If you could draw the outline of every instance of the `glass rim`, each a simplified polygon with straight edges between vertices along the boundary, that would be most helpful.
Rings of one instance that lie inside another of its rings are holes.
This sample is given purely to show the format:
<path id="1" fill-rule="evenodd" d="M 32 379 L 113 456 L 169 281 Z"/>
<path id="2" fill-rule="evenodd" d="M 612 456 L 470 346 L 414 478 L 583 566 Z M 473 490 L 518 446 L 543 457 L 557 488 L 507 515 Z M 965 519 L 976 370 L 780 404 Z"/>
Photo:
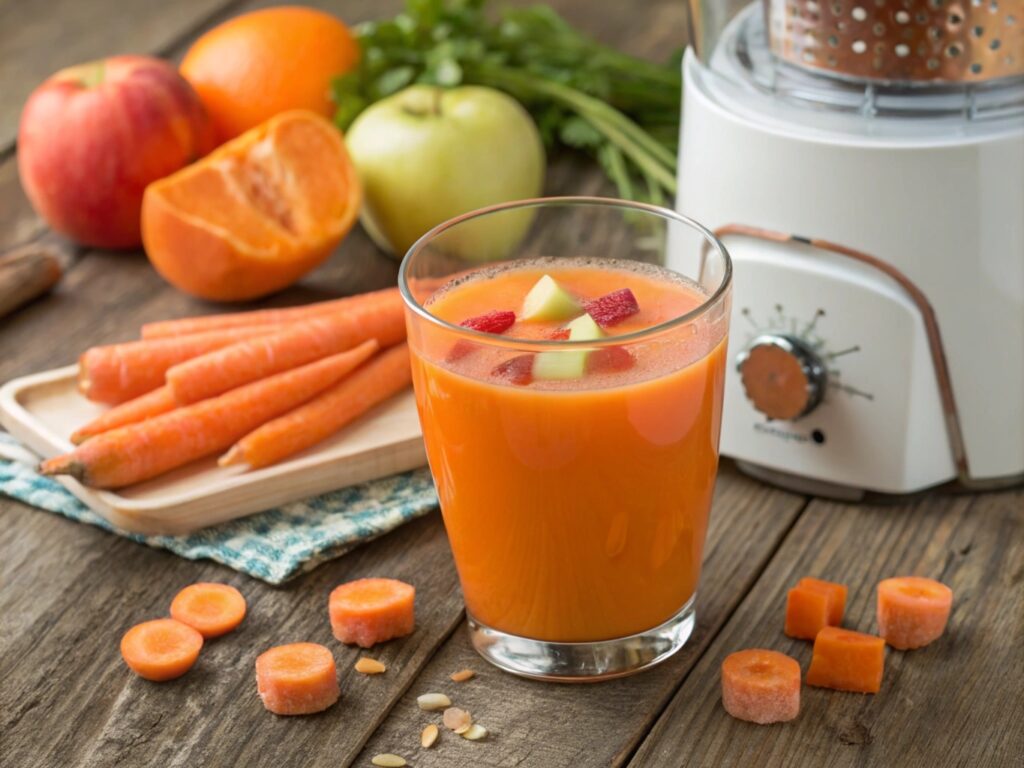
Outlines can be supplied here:
<path id="1" fill-rule="evenodd" d="M 705 314 L 722 300 L 731 286 L 733 270 L 732 260 L 723 243 L 711 230 L 690 217 L 661 206 L 611 197 L 581 196 L 551 196 L 510 201 L 468 211 L 433 227 L 412 244 L 401 261 L 398 277 L 398 287 L 403 301 L 415 314 L 436 326 L 479 343 L 519 349 L 546 349 L 582 347 L 595 348 L 639 341 L 691 323 Z M 595 340 L 527 339 L 510 338 L 472 329 L 446 321 L 433 314 L 412 295 L 408 277 L 411 261 L 427 244 L 444 232 L 466 221 L 495 213 L 517 209 L 551 207 L 557 206 L 588 206 L 637 210 L 666 220 L 675 221 L 695 230 L 704 237 L 705 243 L 720 255 L 724 262 L 725 268 L 720 284 L 697 306 L 687 312 L 655 325 L 628 333 Z"/>

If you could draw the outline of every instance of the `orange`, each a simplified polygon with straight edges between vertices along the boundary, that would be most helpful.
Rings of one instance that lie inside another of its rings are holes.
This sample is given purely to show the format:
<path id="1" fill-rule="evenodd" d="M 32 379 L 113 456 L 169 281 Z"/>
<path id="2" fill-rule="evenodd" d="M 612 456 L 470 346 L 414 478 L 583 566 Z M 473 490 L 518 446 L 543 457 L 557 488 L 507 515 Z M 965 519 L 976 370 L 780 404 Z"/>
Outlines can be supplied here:
<path id="1" fill-rule="evenodd" d="M 329 96 L 332 78 L 353 69 L 359 58 L 358 45 L 349 29 L 336 17 L 315 9 L 299 6 L 282 6 L 246 13 L 217 26 L 200 37 L 188 51 L 180 66 L 181 73 L 199 95 L 214 125 L 220 141 L 231 139 L 282 112 L 293 109 L 308 109 L 330 118 L 335 107 Z"/>
<path id="2" fill-rule="evenodd" d="M 299 110 L 283 113 L 225 144 L 196 163 L 149 185 L 144 192 L 141 218 L 143 243 L 150 261 L 163 277 L 181 290 L 201 298 L 224 301 L 246 300 L 265 295 L 291 284 L 326 259 L 354 224 L 362 198 L 359 182 L 339 131 L 328 120 L 311 112 Z"/>

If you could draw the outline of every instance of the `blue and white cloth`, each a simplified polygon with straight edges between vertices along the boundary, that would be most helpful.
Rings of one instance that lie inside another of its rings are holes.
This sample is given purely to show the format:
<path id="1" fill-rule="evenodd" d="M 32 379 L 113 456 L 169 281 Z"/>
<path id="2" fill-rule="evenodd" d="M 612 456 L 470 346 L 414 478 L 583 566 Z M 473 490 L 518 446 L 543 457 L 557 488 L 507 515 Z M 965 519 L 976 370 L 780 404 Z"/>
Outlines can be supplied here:
<path id="1" fill-rule="evenodd" d="M 38 459 L 10 436 L 0 430 L 0 493 L 36 507 L 87 523 L 150 546 L 165 549 L 190 560 L 209 559 L 272 584 L 281 583 L 347 551 L 433 509 L 438 502 L 428 469 L 424 468 L 332 492 L 181 536 L 145 536 L 120 530 L 86 506 L 55 480 L 38 474 L 34 469 Z"/>

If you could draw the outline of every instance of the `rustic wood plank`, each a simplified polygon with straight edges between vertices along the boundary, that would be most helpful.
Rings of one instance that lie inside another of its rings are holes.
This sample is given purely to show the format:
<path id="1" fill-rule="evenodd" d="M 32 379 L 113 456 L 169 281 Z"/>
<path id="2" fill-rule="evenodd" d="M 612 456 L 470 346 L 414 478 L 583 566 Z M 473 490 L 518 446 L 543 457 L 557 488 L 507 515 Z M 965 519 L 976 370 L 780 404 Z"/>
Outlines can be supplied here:
<path id="1" fill-rule="evenodd" d="M 302 754 L 302 765 L 337 766 L 350 760 L 391 705 L 462 617 L 455 574 L 439 515 L 434 513 L 319 569 L 284 588 L 275 589 L 211 563 L 194 563 L 49 517 L 88 543 L 81 549 L 93 562 L 58 590 L 45 589 L 46 579 L 34 584 L 25 577 L 5 584 L 3 609 L 20 615 L 41 590 L 50 600 L 6 637 L 0 661 L 0 733 L 4 734 L 5 765 L 212 765 L 216 763 L 286 765 Z M 248 597 L 249 614 L 238 632 L 207 644 L 196 667 L 179 681 L 158 685 L 134 677 L 118 657 L 119 635 L 133 623 L 166 614 L 168 603 L 178 588 L 197 580 L 215 580 L 235 584 Z M 344 647 L 332 639 L 326 609 L 328 592 L 339 582 L 384 573 L 416 585 L 418 630 L 409 638 L 373 650 L 390 668 L 384 676 L 365 678 L 351 670 L 359 649 Z M 325 643 L 336 653 L 343 689 L 342 702 L 323 714 L 307 718 L 278 718 L 264 711 L 256 695 L 253 665 L 256 655 L 272 645 L 303 640 Z"/>
<path id="2" fill-rule="evenodd" d="M 763 574 L 686 681 L 631 763 L 636 766 L 745 765 L 899 766 L 1018 766 L 1024 750 L 1024 543 L 1024 491 L 977 496 L 932 496 L 904 506 L 853 506 L 815 501 L 808 507 Z M 726 654 L 747 647 L 771 648 L 793 655 L 807 670 L 812 644 L 787 638 L 781 631 L 787 589 L 803 576 L 814 575 L 848 584 L 850 591 L 845 626 L 875 633 L 875 585 L 881 578 L 908 573 L 940 579 L 954 589 L 954 606 L 947 635 L 926 649 L 904 652 L 888 650 L 882 691 L 874 697 L 803 687 L 800 718 L 787 725 L 762 727 L 731 719 L 720 706 L 719 667 Z"/>
<path id="3" fill-rule="evenodd" d="M 520 679 L 489 666 L 470 648 L 464 622 L 432 660 L 368 744 L 357 764 L 366 765 L 374 753 L 393 752 L 403 755 L 415 766 L 578 766 L 618 765 L 628 758 L 681 681 L 756 578 L 804 506 L 804 499 L 757 483 L 740 475 L 730 464 L 725 464 L 720 475 L 710 522 L 704 569 L 697 599 L 697 626 L 687 646 L 677 655 L 656 668 L 633 677 L 590 686 L 543 684 Z M 439 745 L 428 752 L 417 747 L 418 733 L 427 722 L 438 720 L 418 710 L 414 697 L 428 691 L 446 692 L 456 704 L 470 710 L 492 733 L 487 742 L 470 743 L 445 732 Z M 466 667 L 476 670 L 479 676 L 471 682 L 456 685 L 447 678 L 453 672 Z"/>

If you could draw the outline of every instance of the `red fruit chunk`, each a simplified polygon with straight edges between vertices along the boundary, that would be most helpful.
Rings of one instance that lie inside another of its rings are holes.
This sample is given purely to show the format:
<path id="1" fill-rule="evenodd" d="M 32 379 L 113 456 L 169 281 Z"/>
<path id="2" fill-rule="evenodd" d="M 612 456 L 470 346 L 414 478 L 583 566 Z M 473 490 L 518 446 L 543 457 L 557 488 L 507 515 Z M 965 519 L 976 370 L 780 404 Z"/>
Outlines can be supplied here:
<path id="1" fill-rule="evenodd" d="M 510 383 L 521 386 L 529 385 L 533 380 L 532 368 L 533 364 L 533 354 L 524 354 L 509 359 L 499 364 L 493 370 L 491 374 Z"/>
<path id="2" fill-rule="evenodd" d="M 587 365 L 589 373 L 613 373 L 627 370 L 635 366 L 635 360 L 632 354 L 624 347 L 614 346 L 595 350 L 588 356 Z"/>
<path id="3" fill-rule="evenodd" d="M 612 327 L 639 311 L 639 305 L 631 289 L 625 288 L 610 293 L 586 303 L 585 308 L 597 324 L 603 328 Z"/>
<path id="4" fill-rule="evenodd" d="M 474 317 L 464 320 L 460 325 L 467 328 L 485 333 L 500 334 L 507 330 L 515 323 L 516 317 L 514 311 L 492 311 L 479 316 Z"/>
<path id="5" fill-rule="evenodd" d="M 568 328 L 558 328 L 553 331 L 548 335 L 548 339 L 553 340 L 569 340 L 570 332 Z"/>

